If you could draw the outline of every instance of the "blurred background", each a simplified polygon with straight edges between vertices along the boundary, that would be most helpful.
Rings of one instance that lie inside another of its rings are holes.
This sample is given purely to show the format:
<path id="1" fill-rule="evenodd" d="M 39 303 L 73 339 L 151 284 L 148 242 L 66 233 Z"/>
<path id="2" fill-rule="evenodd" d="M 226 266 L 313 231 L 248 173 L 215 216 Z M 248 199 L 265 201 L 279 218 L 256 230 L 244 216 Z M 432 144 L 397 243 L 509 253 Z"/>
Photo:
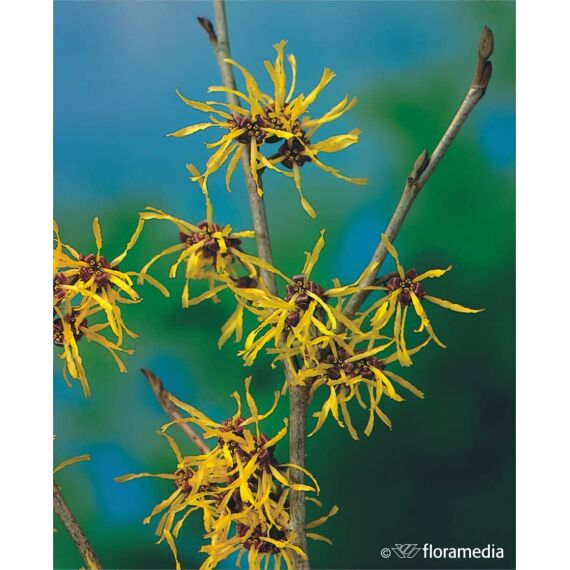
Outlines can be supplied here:
<path id="1" fill-rule="evenodd" d="M 319 478 L 325 509 L 336 503 L 341 512 L 321 529 L 335 544 L 312 543 L 310 552 L 314 568 L 514 568 L 515 460 L 514 454 L 515 196 L 515 4 L 508 2 L 272 2 L 228 2 L 232 55 L 265 82 L 264 59 L 274 59 L 273 43 L 286 38 L 299 63 L 299 89 L 308 92 L 328 65 L 338 74 L 312 110 L 322 113 L 347 94 L 359 97 L 359 105 L 322 135 L 361 128 L 361 143 L 328 160 L 347 175 L 369 177 L 368 187 L 351 186 L 307 165 L 303 170 L 306 194 L 319 216 L 314 222 L 303 212 L 292 184 L 273 172 L 266 176 L 266 198 L 276 264 L 289 275 L 298 272 L 321 227 L 327 229 L 327 245 L 313 276 L 325 286 L 333 276 L 352 281 L 365 266 L 391 214 L 415 158 L 424 147 L 432 150 L 455 112 L 471 80 L 480 30 L 486 24 L 495 32 L 494 72 L 490 88 L 415 204 L 396 243 L 404 263 L 421 270 L 453 264 L 455 270 L 428 286 L 432 294 L 487 311 L 477 315 L 460 315 L 432 306 L 431 319 L 448 348 L 425 350 L 403 375 L 426 393 L 426 399 L 384 404 L 394 429 L 377 424 L 372 436 L 355 442 L 331 421 L 309 442 L 307 467 Z M 163 134 L 204 119 L 174 96 L 176 87 L 192 99 L 208 99 L 207 86 L 221 83 L 210 46 L 195 17 L 214 17 L 210 2 L 55 2 L 55 187 L 54 210 L 64 240 L 86 254 L 93 249 L 92 216 L 100 215 L 107 257 L 120 253 L 136 224 L 136 213 L 149 204 L 195 222 L 205 217 L 199 190 L 188 179 L 185 162 L 203 165 L 208 155 L 202 141 L 214 140 L 208 131 L 179 141 Z M 139 368 L 152 368 L 174 394 L 220 420 L 235 412 L 229 395 L 251 373 L 254 393 L 263 407 L 283 380 L 262 356 L 251 369 L 243 369 L 231 341 L 220 351 L 215 347 L 220 328 L 233 308 L 228 299 L 183 310 L 180 306 L 181 281 L 166 279 L 168 263 L 162 263 L 152 273 L 171 288 L 170 300 L 149 287 L 143 288 L 144 303 L 126 308 L 127 323 L 142 336 L 131 343 L 136 355 L 127 358 L 128 373 L 123 376 L 100 346 L 81 347 L 94 396 L 84 400 L 78 383 L 69 390 L 61 377 L 60 360 L 54 360 L 55 462 L 87 452 L 93 459 L 60 472 L 56 478 L 107 569 L 173 568 L 172 556 L 166 544 L 155 545 L 154 526 L 141 524 L 154 505 L 171 492 L 170 483 L 150 478 L 117 485 L 112 478 L 128 472 L 171 472 L 175 461 L 165 441 L 154 433 L 165 420 Z M 379 551 L 396 543 L 430 543 L 439 547 L 496 545 L 505 549 L 504 560 L 384 560 Z M 244 185 L 237 170 L 231 195 L 225 192 L 222 174 L 210 183 L 217 220 L 240 230 L 251 226 Z M 174 226 L 152 222 L 122 268 L 138 269 L 155 253 L 178 239 Z M 188 519 L 178 547 L 185 568 L 196 568 L 202 562 L 200 520 Z M 55 521 L 54 568 L 79 568 L 83 563 L 59 522 Z M 367 413 L 354 410 L 354 422 L 363 428 Z M 283 442 L 276 454 L 285 460 L 288 446 Z M 278 416 L 266 430 L 278 429 Z M 180 437 L 185 452 L 194 450 Z"/>

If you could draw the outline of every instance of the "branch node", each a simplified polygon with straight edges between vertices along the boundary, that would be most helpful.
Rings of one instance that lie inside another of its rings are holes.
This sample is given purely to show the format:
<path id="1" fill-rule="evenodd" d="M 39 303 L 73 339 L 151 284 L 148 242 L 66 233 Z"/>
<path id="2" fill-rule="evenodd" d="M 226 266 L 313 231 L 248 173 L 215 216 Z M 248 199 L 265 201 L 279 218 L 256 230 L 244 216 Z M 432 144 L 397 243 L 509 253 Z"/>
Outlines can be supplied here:
<path id="1" fill-rule="evenodd" d="M 429 164 L 430 160 L 430 156 L 428 150 L 424 149 L 417 158 L 414 164 L 411 175 L 416 181 L 421 176 Z"/>
<path id="2" fill-rule="evenodd" d="M 428 150 L 424 149 L 420 154 L 415 161 L 412 169 L 410 173 L 407 178 L 406 189 L 415 189 L 417 182 L 428 166 L 430 162 L 430 158 Z"/>

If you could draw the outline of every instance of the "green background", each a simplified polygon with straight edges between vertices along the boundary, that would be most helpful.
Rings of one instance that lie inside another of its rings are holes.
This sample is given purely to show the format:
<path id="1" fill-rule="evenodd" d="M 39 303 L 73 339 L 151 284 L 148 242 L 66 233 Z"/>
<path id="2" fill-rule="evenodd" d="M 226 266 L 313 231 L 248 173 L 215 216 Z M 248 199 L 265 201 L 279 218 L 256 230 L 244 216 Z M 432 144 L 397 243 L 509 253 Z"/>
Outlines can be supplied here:
<path id="1" fill-rule="evenodd" d="M 371 437 L 355 442 L 331 421 L 308 444 L 308 468 L 319 478 L 325 508 L 337 503 L 341 511 L 321 529 L 335 544 L 312 543 L 310 553 L 314 568 L 513 568 L 515 495 L 514 406 L 515 201 L 514 124 L 514 3 L 381 2 L 231 3 L 228 9 L 234 56 L 260 76 L 263 59 L 273 58 L 271 44 L 287 37 L 300 65 L 300 85 L 305 91 L 316 82 L 323 66 L 330 65 L 338 74 L 315 109 L 324 111 L 347 93 L 359 97 L 359 105 L 341 121 L 338 129 L 362 128 L 362 143 L 328 161 L 349 175 L 369 177 L 368 187 L 352 187 L 310 167 L 304 168 L 306 194 L 319 215 L 313 222 L 303 213 L 293 187 L 276 175 L 266 177 L 267 205 L 276 264 L 287 274 L 298 272 L 321 227 L 327 229 L 327 244 L 313 276 L 326 287 L 335 275 L 348 282 L 362 270 L 393 210 L 414 159 L 425 146 L 432 150 L 460 102 L 471 79 L 479 33 L 484 23 L 495 31 L 494 75 L 488 92 L 416 202 L 396 243 L 404 264 L 422 270 L 454 264 L 447 277 L 428 283 L 431 294 L 471 306 L 486 307 L 481 315 L 461 315 L 431 306 L 431 320 L 448 349 L 426 349 L 403 375 L 426 393 L 426 399 L 383 404 L 394 425 L 391 432 L 378 422 Z M 204 217 L 199 191 L 188 182 L 184 162 L 205 163 L 201 136 L 175 141 L 163 138 L 164 133 L 202 119 L 175 99 L 176 86 L 193 99 L 207 98 L 206 87 L 219 82 L 209 44 L 195 23 L 196 15 L 212 16 L 210 3 L 62 3 L 55 3 L 55 213 L 64 239 L 86 254 L 92 249 L 91 219 L 100 215 L 108 257 L 118 254 L 135 226 L 137 211 L 150 204 L 195 222 Z M 144 479 L 119 486 L 112 478 L 128 472 L 171 471 L 175 463 L 166 443 L 153 433 L 165 420 L 139 368 L 153 368 L 175 395 L 221 420 L 235 411 L 229 396 L 252 373 L 254 394 L 264 408 L 283 380 L 262 356 L 251 369 L 243 369 L 231 342 L 218 352 L 216 345 L 219 329 L 233 308 L 229 299 L 184 310 L 180 307 L 181 282 L 166 280 L 166 262 L 153 271 L 173 292 L 168 301 L 150 287 L 143 288 L 144 302 L 126 309 L 127 323 L 142 336 L 131 343 L 136 355 L 127 358 L 128 374 L 122 376 L 98 346 L 81 346 L 94 396 L 85 400 L 78 385 L 69 390 L 62 381 L 58 359 L 54 365 L 55 463 L 76 454 L 91 453 L 92 461 L 63 470 L 56 479 L 107 568 L 171 568 L 173 562 L 167 545 L 154 545 L 153 525 L 143 526 L 141 521 L 170 490 L 170 483 Z M 383 560 L 379 551 L 396 543 L 431 543 L 437 547 L 496 545 L 505 549 L 505 560 Z M 237 172 L 232 195 L 225 194 L 221 176 L 211 185 L 217 218 L 239 230 L 249 228 L 246 194 Z M 152 223 L 122 268 L 139 269 L 153 253 L 177 240 L 174 227 Z M 188 519 L 178 547 L 185 568 L 199 567 L 200 520 Z M 82 562 L 58 520 L 54 522 L 54 568 L 79 568 Z M 363 428 L 367 414 L 354 408 L 354 423 Z M 279 413 L 266 426 L 271 434 L 280 427 Z M 286 459 L 286 443 L 278 447 L 278 457 Z M 286 398 L 278 410 L 287 414 Z M 180 438 L 188 454 L 194 450 Z"/>

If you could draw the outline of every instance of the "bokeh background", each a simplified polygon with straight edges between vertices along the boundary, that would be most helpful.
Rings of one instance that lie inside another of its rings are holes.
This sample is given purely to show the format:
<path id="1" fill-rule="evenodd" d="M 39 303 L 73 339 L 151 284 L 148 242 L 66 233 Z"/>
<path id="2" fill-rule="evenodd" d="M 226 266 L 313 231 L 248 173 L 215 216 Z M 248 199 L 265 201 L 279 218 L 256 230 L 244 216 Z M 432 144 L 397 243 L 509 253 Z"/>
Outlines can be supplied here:
<path id="1" fill-rule="evenodd" d="M 303 213 L 292 185 L 277 175 L 266 177 L 266 199 L 276 262 L 285 272 L 296 273 L 321 228 L 327 228 L 327 245 L 314 276 L 325 285 L 335 276 L 352 281 L 366 264 L 398 198 L 413 161 L 423 148 L 433 149 L 460 102 L 471 79 L 480 29 L 486 24 L 495 32 L 494 74 L 490 88 L 415 205 L 396 243 L 405 262 L 419 269 L 455 265 L 448 277 L 429 284 L 433 294 L 487 310 L 480 315 L 461 315 L 433 308 L 432 321 L 449 348 L 424 351 L 405 375 L 426 393 L 426 399 L 385 406 L 395 426 L 391 432 L 379 423 L 371 437 L 355 442 L 332 422 L 308 442 L 308 466 L 320 480 L 324 505 L 338 504 L 341 512 L 322 529 L 335 542 L 333 547 L 318 542 L 310 547 L 314 568 L 514 568 L 514 404 L 515 56 L 514 3 L 506 2 L 228 2 L 233 56 L 259 76 L 264 75 L 263 59 L 273 59 L 272 44 L 286 37 L 299 62 L 299 87 L 305 91 L 318 81 L 324 65 L 338 73 L 315 107 L 323 112 L 346 94 L 358 96 L 360 103 L 333 130 L 362 128 L 362 142 L 330 161 L 348 175 L 369 177 L 368 187 L 352 187 L 308 165 L 303 171 L 307 195 L 319 214 L 314 222 Z M 210 2 L 55 2 L 55 211 L 64 239 L 85 253 L 93 249 L 91 219 L 100 215 L 108 256 L 118 254 L 135 226 L 137 211 L 150 204 L 196 222 L 205 216 L 198 189 L 188 181 L 185 162 L 203 165 L 208 154 L 199 135 L 180 140 L 164 138 L 165 133 L 202 119 L 174 96 L 176 87 L 192 99 L 208 98 L 207 87 L 220 81 L 210 45 L 195 20 L 198 15 L 213 17 Z M 170 492 L 170 483 L 151 479 L 118 485 L 112 477 L 129 472 L 172 470 L 174 462 L 166 442 L 154 433 L 165 420 L 139 368 L 149 367 L 162 377 L 172 392 L 220 420 L 234 412 L 229 395 L 251 373 L 256 397 L 265 404 L 282 379 L 261 357 L 252 369 L 243 369 L 231 342 L 220 351 L 215 347 L 220 327 L 231 310 L 231 303 L 205 304 L 185 311 L 180 307 L 181 282 L 168 282 L 173 295 L 166 301 L 152 287 L 144 290 L 144 303 L 127 308 L 128 324 L 142 336 L 131 344 L 137 353 L 127 361 L 129 372 L 123 376 L 99 347 L 82 347 L 94 397 L 85 400 L 78 385 L 67 389 L 55 359 L 54 403 L 55 462 L 88 451 L 93 460 L 66 469 L 56 478 L 107 568 L 172 568 L 169 547 L 154 544 L 153 526 L 141 523 L 153 506 Z M 398 543 L 427 543 L 437 546 L 499 546 L 505 549 L 505 560 L 383 560 L 380 549 Z M 226 193 L 220 176 L 211 185 L 217 220 L 242 230 L 251 227 L 245 190 L 237 170 L 232 194 Z M 124 265 L 136 269 L 177 237 L 171 226 L 156 222 L 147 231 Z M 181 535 L 180 554 L 186 568 L 199 567 L 200 521 L 190 519 Z M 54 568 L 79 568 L 82 563 L 67 535 L 56 520 Z M 153 272 L 166 282 L 167 263 Z M 356 412 L 355 423 L 363 426 L 367 415 Z M 286 444 L 277 453 L 286 457 Z"/>

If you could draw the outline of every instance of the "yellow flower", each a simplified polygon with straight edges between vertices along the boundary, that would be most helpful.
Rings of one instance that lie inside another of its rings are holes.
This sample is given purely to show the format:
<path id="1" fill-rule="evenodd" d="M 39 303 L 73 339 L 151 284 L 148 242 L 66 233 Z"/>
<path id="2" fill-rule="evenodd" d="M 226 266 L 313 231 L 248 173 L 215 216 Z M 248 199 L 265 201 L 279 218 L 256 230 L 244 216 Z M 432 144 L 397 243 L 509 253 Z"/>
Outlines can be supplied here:
<path id="1" fill-rule="evenodd" d="M 225 460 L 221 454 L 215 449 L 206 454 L 193 456 L 183 456 L 178 445 L 171 436 L 163 432 L 157 432 L 166 439 L 177 460 L 176 468 L 171 473 L 147 473 L 129 474 L 114 478 L 117 482 L 121 483 L 144 477 L 150 477 L 164 479 L 172 481 L 174 489 L 169 496 L 156 505 L 144 520 L 144 524 L 148 524 L 155 516 L 161 514 L 155 533 L 159 538 L 159 543 L 166 540 L 175 557 L 177 568 L 180 567 L 177 557 L 177 551 L 175 541 L 188 516 L 194 512 L 201 511 L 205 526 L 209 529 L 213 522 L 223 511 L 219 506 L 222 496 L 223 486 L 230 482 L 230 477 Z"/>
<path id="2" fill-rule="evenodd" d="M 200 550 L 210 555 L 199 570 L 210 570 L 233 553 L 239 553 L 236 566 L 241 567 L 242 558 L 247 555 L 248 569 L 259 570 L 269 567 L 271 561 L 275 569 L 281 568 L 283 561 L 288 569 L 294 569 L 291 554 L 294 552 L 306 560 L 306 553 L 295 544 L 295 534 L 291 529 L 289 510 L 289 489 L 277 489 L 268 500 L 268 510 L 271 514 L 271 522 L 254 510 L 245 510 L 217 520 L 210 535 L 211 543 Z M 323 524 L 338 512 L 338 507 L 334 506 L 327 514 L 307 524 L 305 528 L 311 530 Z M 333 544 L 327 537 L 311 532 L 306 532 L 308 538 Z M 307 501 L 311 500 L 319 506 L 323 505 L 313 497 L 306 497 Z M 232 524 L 235 530 L 231 536 Z"/>
<path id="3" fill-rule="evenodd" d="M 54 223 L 55 245 L 54 249 L 53 304 L 54 313 L 53 328 L 53 338 L 55 346 L 63 348 L 59 356 L 64 362 L 63 371 L 64 379 L 70 384 L 68 375 L 81 383 L 85 397 L 91 394 L 78 343 L 82 339 L 102 345 L 111 355 L 122 373 L 127 371 L 117 352 L 132 354 L 132 350 L 122 348 L 123 332 L 134 338 L 138 336 L 125 326 L 120 305 L 140 302 L 140 297 L 133 287 L 132 276 L 139 275 L 133 271 L 126 272 L 118 268 L 137 241 L 143 226 L 141 221 L 122 253 L 109 262 L 101 253 L 103 242 L 98 218 L 93 219 L 93 230 L 97 251 L 88 255 L 83 255 L 61 240 L 58 226 Z M 168 293 L 161 284 L 146 275 L 142 278 L 160 289 L 166 296 Z M 102 334 L 108 328 L 116 337 L 116 342 L 111 341 Z"/>
<path id="4" fill-rule="evenodd" d="M 406 380 L 386 367 L 398 359 L 397 352 L 384 356 L 380 354 L 385 352 L 394 344 L 393 340 L 381 337 L 383 344 L 374 347 L 374 340 L 367 335 L 361 336 L 355 335 L 348 339 L 339 335 L 333 340 L 328 338 L 316 339 L 317 343 L 324 340 L 324 348 L 319 349 L 317 362 L 313 366 L 309 366 L 298 372 L 298 381 L 305 383 L 310 380 L 310 399 L 320 390 L 328 394 L 319 412 L 314 413 L 317 422 L 310 436 L 320 430 L 330 414 L 341 428 L 346 427 L 353 438 L 358 439 L 357 431 L 353 425 L 349 410 L 349 403 L 355 399 L 361 407 L 369 411 L 369 419 L 364 431 L 365 435 L 369 436 L 374 428 L 375 415 L 390 428 L 391 423 L 388 417 L 380 408 L 379 404 L 384 394 L 392 400 L 400 402 L 404 400 L 396 391 L 394 383 L 398 384 L 422 399 L 424 394 Z M 429 341 L 429 339 L 420 346 L 410 350 L 410 355 L 419 352 Z M 363 342 L 368 343 L 365 348 L 357 348 Z M 361 393 L 361 387 L 365 392 L 365 398 Z"/>
<path id="5" fill-rule="evenodd" d="M 284 300 L 260 288 L 237 288 L 230 285 L 236 297 L 251 302 L 246 307 L 257 314 L 261 322 L 246 338 L 242 354 L 246 366 L 253 363 L 262 348 L 272 343 L 274 348 L 267 351 L 277 355 L 277 359 L 293 357 L 299 354 L 305 362 L 313 362 L 316 357 L 316 347 L 313 339 L 322 336 L 335 338 L 339 322 L 352 331 L 360 335 L 360 331 L 355 323 L 345 317 L 342 311 L 342 299 L 354 292 L 362 279 L 376 267 L 372 263 L 354 284 L 346 286 L 336 286 L 326 290 L 310 278 L 324 245 L 324 230 L 321 234 L 312 252 L 306 252 L 306 261 L 300 274 L 294 276 L 290 279 L 281 273 L 277 273 L 287 281 Z M 330 301 L 335 298 L 339 301 L 336 306 L 331 305 Z"/>
<path id="6" fill-rule="evenodd" d="M 204 439 L 215 438 L 221 454 L 225 459 L 229 468 L 233 469 L 232 475 L 236 475 L 235 480 L 227 487 L 227 491 L 239 490 L 242 500 L 259 507 L 260 503 L 248 489 L 250 482 L 255 479 L 255 487 L 258 497 L 265 498 L 274 476 L 283 485 L 299 491 L 318 491 L 317 481 L 302 468 L 295 465 L 283 464 L 279 467 L 273 455 L 275 445 L 287 435 L 287 420 L 284 418 L 284 427 L 271 438 L 261 432 L 259 424 L 273 414 L 279 401 L 279 391 L 274 392 L 274 403 L 267 412 L 260 414 L 256 403 L 250 391 L 251 377 L 245 379 L 245 390 L 246 402 L 249 409 L 249 416 L 243 418 L 241 397 L 236 391 L 231 394 L 236 401 L 237 409 L 234 416 L 220 423 L 209 418 L 197 409 L 171 396 L 171 401 L 189 415 L 165 424 L 162 429 L 166 430 L 177 423 L 193 423 L 202 429 Z M 291 484 L 281 471 L 280 467 L 292 468 L 303 471 L 312 479 L 315 487 Z M 231 499 L 228 494 L 226 500 Z"/>
<path id="7" fill-rule="evenodd" d="M 211 149 L 216 149 L 208 160 L 203 174 L 188 164 L 193 180 L 198 182 L 207 196 L 207 179 L 227 162 L 226 185 L 229 192 L 231 178 L 246 147 L 250 149 L 250 169 L 259 194 L 263 195 L 259 177 L 260 170 L 266 168 L 293 177 L 304 209 L 314 218 L 315 212 L 302 194 L 299 168 L 306 162 L 312 162 L 320 168 L 344 180 L 357 184 L 366 184 L 366 179 L 345 177 L 336 169 L 322 163 L 317 157 L 319 153 L 336 152 L 358 142 L 358 131 L 334 136 L 319 142 L 311 142 L 312 137 L 322 125 L 336 120 L 355 105 L 357 100 L 346 97 L 319 118 L 311 118 L 308 114 L 310 107 L 336 74 L 326 67 L 319 82 L 307 95 L 301 94 L 294 97 L 296 82 L 296 58 L 292 55 L 287 56 L 292 76 L 288 90 L 284 51 L 286 40 L 274 45 L 277 55 L 274 63 L 265 60 L 265 66 L 273 85 L 273 94 L 269 95 L 261 91 L 256 80 L 247 69 L 231 59 L 224 60 L 236 67 L 244 77 L 246 89 L 242 92 L 219 86 L 210 87 L 209 92 L 231 93 L 241 100 L 243 107 L 215 101 L 200 102 L 188 99 L 176 91 L 181 100 L 193 109 L 209 114 L 210 121 L 191 125 L 169 134 L 174 137 L 184 137 L 209 128 L 223 129 L 224 133 L 218 141 L 205 145 Z M 283 143 L 276 155 L 268 157 L 260 150 L 263 145 L 279 142 Z M 276 167 L 279 163 L 292 170 L 291 174 Z"/>
<path id="8" fill-rule="evenodd" d="M 230 180 L 245 148 L 249 147 L 251 154 L 251 171 L 261 193 L 257 171 L 260 154 L 258 149 L 265 142 L 273 142 L 277 140 L 291 138 L 299 127 L 298 121 L 291 116 L 291 106 L 299 100 L 290 101 L 296 84 L 294 79 L 287 97 L 285 94 L 286 74 L 283 63 L 285 41 L 275 46 L 278 54 L 274 65 L 265 61 L 268 72 L 274 83 L 275 96 L 272 97 L 262 92 L 253 76 L 239 64 L 231 59 L 224 60 L 239 69 L 244 77 L 246 85 L 246 92 L 234 91 L 222 86 L 209 87 L 209 92 L 231 92 L 238 96 L 246 106 L 242 107 L 215 101 L 202 102 L 189 100 L 177 91 L 182 101 L 194 109 L 209 114 L 210 121 L 188 126 L 169 134 L 174 137 L 184 137 L 212 127 L 223 129 L 226 133 L 217 141 L 206 146 L 215 150 L 208 160 L 203 174 L 194 174 L 194 180 L 200 181 L 201 185 L 206 189 L 209 176 L 220 168 L 229 159 L 226 175 L 226 187 L 230 191 Z M 293 77 L 296 78 L 296 63 L 292 55 L 289 60 L 293 71 Z"/>
<path id="9" fill-rule="evenodd" d="M 63 349 L 59 357 L 63 362 L 63 376 L 68 385 L 71 385 L 68 376 L 79 381 L 83 389 L 83 393 L 87 397 L 91 396 L 91 391 L 81 357 L 78 344 L 84 337 L 87 341 L 99 344 L 108 351 L 116 363 L 121 373 L 126 373 L 127 369 L 117 353 L 120 352 L 131 355 L 135 352 L 131 349 L 125 349 L 117 344 L 110 341 L 100 333 L 110 326 L 108 322 L 89 325 L 87 317 L 102 313 L 99 307 L 92 308 L 89 312 L 81 311 L 81 321 L 79 321 L 79 312 L 74 309 L 64 314 L 59 307 L 54 307 L 55 315 L 53 322 L 53 339 L 54 345 Z"/>
<path id="10" fill-rule="evenodd" d="M 268 511 L 272 513 L 270 523 L 255 510 L 247 510 L 231 515 L 225 519 L 219 520 L 211 535 L 211 543 L 200 550 L 209 555 L 199 570 L 211 570 L 234 553 L 239 553 L 236 566 L 241 567 L 242 558 L 247 555 L 247 567 L 251 570 L 260 570 L 268 567 L 272 561 L 274 569 L 280 568 L 283 561 L 287 569 L 294 569 L 291 556 L 293 551 L 303 558 L 307 558 L 306 553 L 294 544 L 295 535 L 290 529 L 290 522 L 288 507 L 289 489 L 276 491 L 268 501 Z M 333 510 L 331 516 L 337 511 Z"/>
<path id="11" fill-rule="evenodd" d="M 156 254 L 140 271 L 139 281 L 149 278 L 148 271 L 155 262 L 163 257 L 173 254 L 178 254 L 176 261 L 170 266 L 169 277 L 174 279 L 181 264 L 185 265 L 185 282 L 182 294 L 182 306 L 187 307 L 192 304 L 189 292 L 189 280 L 208 280 L 210 290 L 214 289 L 215 282 L 227 276 L 237 279 L 237 265 L 241 266 L 251 278 L 258 276 L 258 268 L 271 269 L 271 267 L 255 256 L 245 253 L 241 248 L 242 239 L 255 237 L 255 232 L 249 231 L 234 232 L 229 224 L 223 227 L 212 222 L 211 217 L 197 225 L 169 215 L 158 209 L 149 207 L 139 215 L 142 223 L 152 219 L 172 222 L 179 229 L 179 242 Z"/>
<path id="12" fill-rule="evenodd" d="M 300 169 L 307 163 L 313 164 L 322 170 L 331 174 L 335 177 L 354 184 L 361 185 L 367 184 L 367 178 L 353 178 L 345 176 L 337 169 L 325 164 L 316 156 L 320 153 L 330 153 L 342 150 L 358 142 L 359 129 L 355 129 L 349 133 L 332 136 L 322 141 L 311 143 L 308 134 L 303 131 L 299 136 L 285 141 L 279 148 L 276 154 L 267 161 L 263 161 L 263 165 L 288 177 L 292 177 L 300 198 L 302 206 L 310 217 L 316 218 L 316 213 L 310 204 L 303 195 Z M 277 168 L 278 163 L 293 172 L 285 171 Z"/>
<path id="13" fill-rule="evenodd" d="M 127 328 L 123 320 L 120 304 L 138 303 L 140 299 L 138 292 L 134 290 L 132 276 L 139 275 L 135 272 L 126 272 L 120 269 L 119 265 L 125 258 L 129 250 L 135 245 L 142 230 L 143 225 L 140 221 L 123 252 L 109 262 L 101 253 L 103 242 L 99 220 L 96 216 L 93 221 L 93 230 L 96 246 L 96 253 L 82 255 L 69 245 L 61 242 L 57 226 L 55 226 L 56 246 L 54 253 L 54 264 L 58 270 L 54 277 L 54 306 L 60 306 L 66 313 L 71 313 L 71 304 L 79 298 L 79 304 L 74 306 L 74 322 L 78 328 L 93 306 L 98 306 L 104 311 L 110 328 L 117 337 L 117 344 L 121 345 L 123 341 L 123 332 L 134 339 L 138 336 Z M 168 292 L 157 282 L 151 278 L 143 277 L 168 296 Z"/>
<path id="14" fill-rule="evenodd" d="M 273 437 L 266 436 L 260 429 L 260 422 L 272 415 L 279 401 L 279 392 L 275 393 L 274 403 L 266 413 L 260 413 L 250 390 L 251 378 L 245 380 L 245 393 L 249 414 L 242 416 L 242 403 L 238 393 L 232 393 L 238 406 L 235 415 L 222 422 L 216 422 L 198 410 L 169 395 L 171 402 L 189 415 L 163 425 L 161 435 L 165 436 L 178 461 L 175 472 L 155 474 L 147 473 L 125 475 L 117 478 L 118 483 L 142 477 L 155 477 L 172 480 L 176 487 L 168 497 L 156 505 L 144 522 L 148 522 L 156 515 L 162 513 L 156 532 L 161 541 L 166 540 L 175 556 L 176 568 L 180 568 L 175 541 L 186 518 L 194 511 L 201 512 L 208 545 L 201 550 L 209 555 L 201 568 L 213 568 L 233 552 L 249 553 L 250 568 L 258 568 L 257 564 L 273 556 L 277 565 L 283 559 L 290 568 L 290 552 L 294 551 L 305 557 L 303 551 L 293 544 L 294 535 L 291 530 L 287 503 L 289 489 L 304 492 L 319 492 L 318 484 L 309 472 L 296 465 L 279 463 L 274 455 L 275 445 L 287 434 L 287 424 Z M 193 423 L 203 429 L 203 439 L 212 439 L 216 442 L 208 453 L 196 456 L 183 456 L 177 444 L 166 432 L 172 425 L 186 422 Z M 290 469 L 298 469 L 310 478 L 314 485 L 292 484 L 287 477 Z M 311 523 L 307 528 L 319 525 L 337 511 L 334 507 L 329 515 Z M 312 535 L 318 540 L 327 540 L 319 535 Z"/>
<path id="15" fill-rule="evenodd" d="M 410 353 L 407 348 L 405 337 L 405 325 L 410 304 L 420 320 L 420 325 L 416 332 L 421 332 L 425 329 L 430 337 L 441 347 L 445 349 L 445 346 L 436 335 L 424 309 L 423 302 L 427 301 L 453 311 L 465 313 L 478 313 L 485 309 L 473 309 L 432 296 L 427 294 L 422 283 L 425 279 L 440 277 L 450 270 L 451 266 L 446 269 L 432 269 L 418 275 L 414 269 L 405 271 L 400 263 L 397 251 L 383 233 L 382 238 L 391 256 L 395 259 L 397 267 L 397 275 L 388 280 L 386 286 L 381 288 L 387 292 L 386 296 L 371 306 L 364 314 L 374 313 L 370 323 L 375 331 L 379 331 L 394 317 L 394 338 L 396 345 L 400 364 L 404 366 L 411 365 Z"/>

